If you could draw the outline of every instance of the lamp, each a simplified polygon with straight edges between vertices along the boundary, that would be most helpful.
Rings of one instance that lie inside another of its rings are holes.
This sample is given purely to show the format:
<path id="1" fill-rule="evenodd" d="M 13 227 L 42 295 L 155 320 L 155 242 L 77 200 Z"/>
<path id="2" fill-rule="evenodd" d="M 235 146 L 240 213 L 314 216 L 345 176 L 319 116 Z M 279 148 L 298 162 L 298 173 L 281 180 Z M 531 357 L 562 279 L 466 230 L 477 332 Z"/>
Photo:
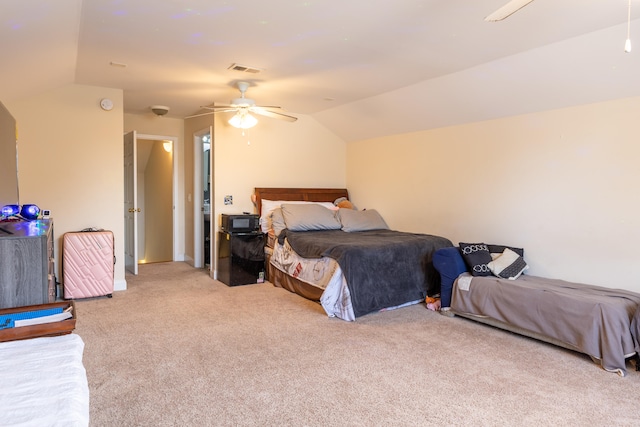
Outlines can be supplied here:
<path id="1" fill-rule="evenodd" d="M 258 121 L 255 117 L 250 114 L 245 110 L 240 110 L 227 122 L 237 128 L 244 129 L 248 129 L 256 125 Z"/>
<path id="2" fill-rule="evenodd" d="M 166 140 L 164 141 L 163 142 L 163 148 L 167 153 L 171 153 L 172 149 L 172 141 Z"/>
<path id="3" fill-rule="evenodd" d="M 39 213 L 40 215 L 40 210 L 38 206 L 34 204 L 26 204 L 22 206 L 20 213 L 22 217 L 28 220 L 33 220 L 38 219 Z"/>
<path id="4" fill-rule="evenodd" d="M 0 212 L 0 216 L 4 218 L 6 218 L 17 215 L 20 211 L 20 206 L 18 205 L 5 205 Z"/>

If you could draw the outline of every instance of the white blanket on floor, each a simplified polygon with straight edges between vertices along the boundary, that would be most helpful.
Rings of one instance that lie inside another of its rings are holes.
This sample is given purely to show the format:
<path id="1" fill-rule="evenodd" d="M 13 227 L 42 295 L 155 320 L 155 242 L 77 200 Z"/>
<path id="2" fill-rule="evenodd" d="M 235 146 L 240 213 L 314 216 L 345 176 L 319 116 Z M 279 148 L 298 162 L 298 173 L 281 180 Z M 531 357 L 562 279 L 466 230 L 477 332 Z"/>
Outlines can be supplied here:
<path id="1" fill-rule="evenodd" d="M 89 392 L 85 368 L 82 362 L 84 343 L 78 334 L 68 334 L 62 336 L 38 338 L 0 343 L 0 426 L 68 426 L 89 426 Z"/>

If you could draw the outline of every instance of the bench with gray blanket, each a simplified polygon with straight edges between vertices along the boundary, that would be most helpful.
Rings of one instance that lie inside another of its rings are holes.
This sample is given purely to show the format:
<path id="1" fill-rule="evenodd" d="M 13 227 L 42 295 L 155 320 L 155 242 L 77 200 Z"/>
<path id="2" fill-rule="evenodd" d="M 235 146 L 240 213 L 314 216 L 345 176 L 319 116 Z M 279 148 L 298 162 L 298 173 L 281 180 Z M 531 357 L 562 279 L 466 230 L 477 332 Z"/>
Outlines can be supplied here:
<path id="1" fill-rule="evenodd" d="M 466 270 L 455 272 L 453 268 L 462 269 L 465 264 L 457 248 L 445 248 L 434 253 L 434 266 L 442 276 L 442 302 L 444 313 L 452 313 L 541 340 L 586 354 L 608 371 L 617 373 L 622 376 L 626 375 L 626 360 L 636 354 L 636 340 L 631 331 L 631 321 L 640 304 L 640 294 L 620 289 L 614 289 L 526 275 L 522 275 L 514 281 L 493 276 L 471 276 Z M 452 283 L 443 283 L 450 277 L 455 276 Z"/>

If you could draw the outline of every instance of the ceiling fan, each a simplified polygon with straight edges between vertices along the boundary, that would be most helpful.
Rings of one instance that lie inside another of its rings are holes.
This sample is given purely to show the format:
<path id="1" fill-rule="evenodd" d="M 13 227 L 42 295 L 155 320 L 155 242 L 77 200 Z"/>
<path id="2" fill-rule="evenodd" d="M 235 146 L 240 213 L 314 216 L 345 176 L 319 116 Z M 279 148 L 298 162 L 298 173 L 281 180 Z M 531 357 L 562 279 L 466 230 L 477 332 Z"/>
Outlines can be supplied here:
<path id="1" fill-rule="evenodd" d="M 237 85 L 240 92 L 241 96 L 232 100 L 230 104 L 209 106 L 203 106 L 200 108 L 211 111 L 190 116 L 186 118 L 196 117 L 214 113 L 233 112 L 237 113 L 228 121 L 232 126 L 243 129 L 251 128 L 257 124 L 257 119 L 250 114 L 256 114 L 272 118 L 284 120 L 291 122 L 295 122 L 297 118 L 293 116 L 283 113 L 282 107 L 276 106 L 256 106 L 254 100 L 245 97 L 245 94 L 250 85 L 248 82 L 238 82 Z"/>
<path id="2" fill-rule="evenodd" d="M 506 18 L 524 7 L 534 0 L 512 0 L 503 6 L 498 9 L 494 12 L 484 18 L 485 21 L 492 22 L 500 21 Z"/>
<path id="3" fill-rule="evenodd" d="M 534 0 L 512 0 L 507 3 L 495 11 L 484 18 L 485 21 L 494 22 L 503 20 L 532 2 Z M 627 32 L 627 37 L 625 43 L 624 50 L 627 54 L 631 52 L 630 28 L 631 16 L 631 0 L 628 0 Z"/>

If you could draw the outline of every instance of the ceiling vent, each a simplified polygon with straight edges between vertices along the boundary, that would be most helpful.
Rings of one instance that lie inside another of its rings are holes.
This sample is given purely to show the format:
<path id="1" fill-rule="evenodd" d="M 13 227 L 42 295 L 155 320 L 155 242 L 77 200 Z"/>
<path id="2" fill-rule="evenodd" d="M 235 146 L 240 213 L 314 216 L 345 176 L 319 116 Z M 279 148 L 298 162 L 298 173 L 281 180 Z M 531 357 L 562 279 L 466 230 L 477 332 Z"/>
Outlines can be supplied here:
<path id="1" fill-rule="evenodd" d="M 264 70 L 260 68 L 243 65 L 241 64 L 233 63 L 228 69 L 232 70 L 237 71 L 256 74 Z"/>

